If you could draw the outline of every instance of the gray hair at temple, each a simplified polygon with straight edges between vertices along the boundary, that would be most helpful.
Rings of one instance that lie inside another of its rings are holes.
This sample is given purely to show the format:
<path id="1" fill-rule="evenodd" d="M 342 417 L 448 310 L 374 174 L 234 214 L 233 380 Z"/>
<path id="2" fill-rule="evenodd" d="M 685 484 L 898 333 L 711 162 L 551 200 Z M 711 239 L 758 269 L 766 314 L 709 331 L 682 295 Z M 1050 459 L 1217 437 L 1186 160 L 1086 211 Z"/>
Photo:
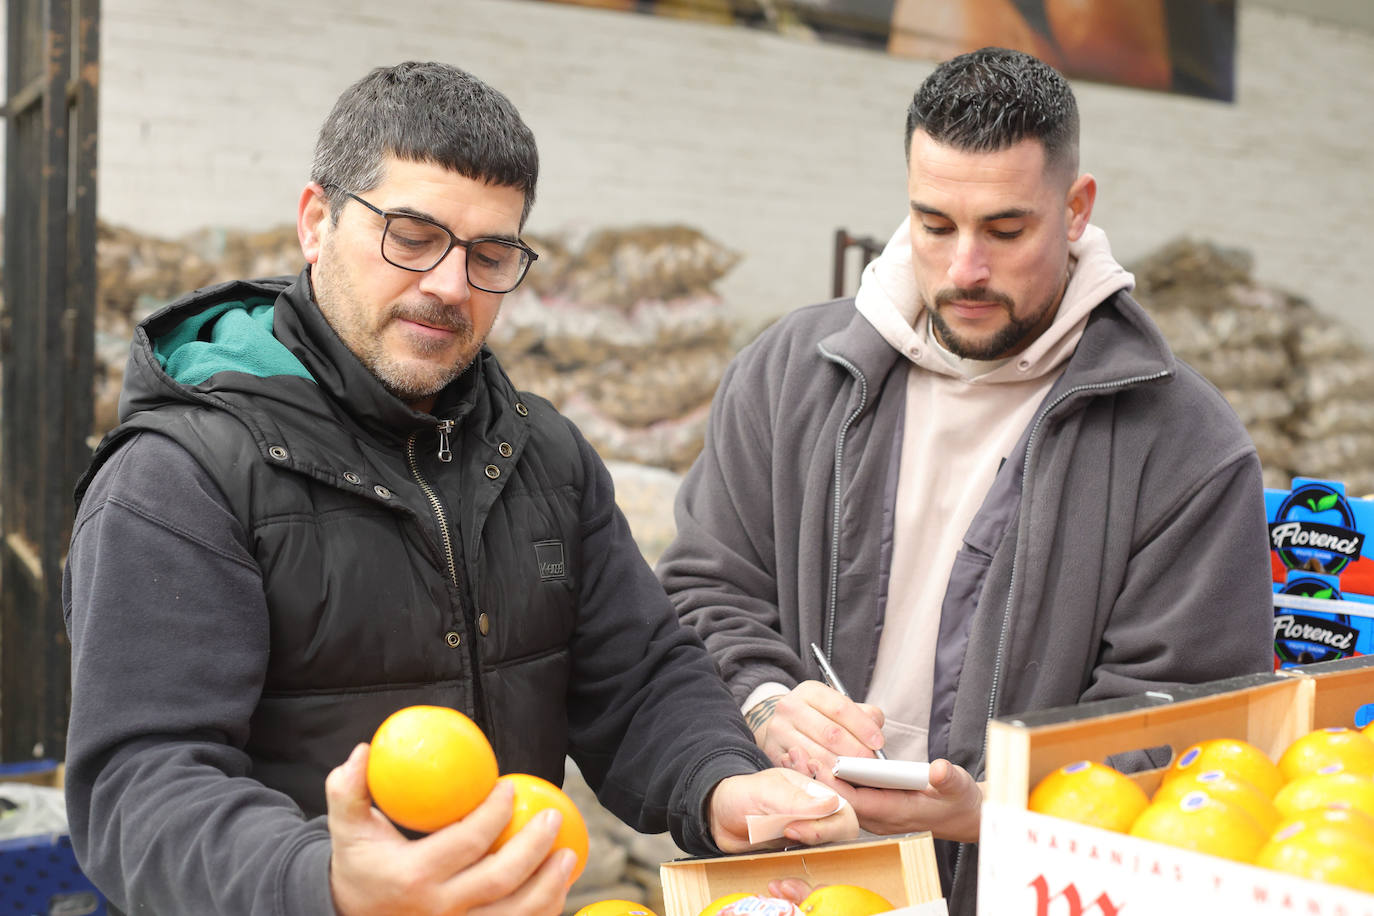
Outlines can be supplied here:
<path id="1" fill-rule="evenodd" d="M 1078 169 L 1079 118 L 1075 96 L 1067 80 L 1059 71 L 1027 53 L 1003 48 L 987 47 L 955 57 L 938 65 L 917 90 L 907 113 L 905 139 L 908 157 L 914 132 L 920 129 L 938 143 L 966 152 L 996 152 L 1028 139 L 1038 140 L 1044 148 L 1046 169 L 1061 168 L 1072 181 Z"/>
<path id="2" fill-rule="evenodd" d="M 522 227 L 533 205 L 538 174 L 538 153 L 533 135 L 508 97 L 458 67 L 440 63 L 409 62 L 375 69 L 344 91 L 321 127 L 315 150 L 310 178 L 324 187 L 335 220 L 348 192 L 362 193 L 383 182 L 385 157 L 435 164 L 472 180 L 516 188 L 524 193 Z"/>

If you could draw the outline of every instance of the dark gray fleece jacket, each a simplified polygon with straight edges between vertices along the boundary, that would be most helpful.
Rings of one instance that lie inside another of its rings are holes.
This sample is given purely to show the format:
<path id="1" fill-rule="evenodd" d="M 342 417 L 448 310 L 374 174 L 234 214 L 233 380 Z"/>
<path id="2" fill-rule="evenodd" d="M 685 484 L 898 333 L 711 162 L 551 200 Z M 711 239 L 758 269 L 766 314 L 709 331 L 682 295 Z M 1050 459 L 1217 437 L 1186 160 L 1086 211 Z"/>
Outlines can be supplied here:
<path id="1" fill-rule="evenodd" d="M 1219 391 L 1172 354 L 1152 321 L 1124 291 L 1096 307 L 1073 356 L 1004 466 L 963 538 L 942 606 L 931 714 L 931 759 L 944 756 L 982 778 L 988 718 L 1269 669 L 1273 663 L 1270 576 L 1260 464 L 1248 435 Z M 888 570 L 920 557 L 891 557 L 892 509 L 909 363 L 855 309 L 850 299 L 791 312 L 741 352 L 726 374 L 713 406 L 705 450 L 686 477 L 676 503 L 677 536 L 657 568 L 681 617 L 699 631 L 738 702 L 764 681 L 792 685 L 821 676 L 806 646 L 813 641 L 826 649 L 840 678 L 858 698 L 866 692 L 881 636 Z M 976 846 L 941 850 L 953 913 L 973 913 L 976 884 Z"/>

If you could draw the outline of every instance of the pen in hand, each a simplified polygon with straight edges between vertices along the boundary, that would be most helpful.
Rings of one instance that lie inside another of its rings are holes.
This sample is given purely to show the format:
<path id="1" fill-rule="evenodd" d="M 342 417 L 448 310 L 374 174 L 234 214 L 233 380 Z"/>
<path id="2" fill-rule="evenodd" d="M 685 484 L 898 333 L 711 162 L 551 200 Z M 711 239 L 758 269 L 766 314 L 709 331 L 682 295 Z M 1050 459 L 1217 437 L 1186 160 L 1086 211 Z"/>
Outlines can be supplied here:
<path id="1" fill-rule="evenodd" d="M 827 684 L 843 696 L 850 698 L 849 694 L 830 665 L 825 655 L 819 647 L 813 642 L 810 647 L 820 667 L 823 676 Z M 879 759 L 887 760 L 886 754 L 880 749 L 874 749 L 875 756 Z"/>

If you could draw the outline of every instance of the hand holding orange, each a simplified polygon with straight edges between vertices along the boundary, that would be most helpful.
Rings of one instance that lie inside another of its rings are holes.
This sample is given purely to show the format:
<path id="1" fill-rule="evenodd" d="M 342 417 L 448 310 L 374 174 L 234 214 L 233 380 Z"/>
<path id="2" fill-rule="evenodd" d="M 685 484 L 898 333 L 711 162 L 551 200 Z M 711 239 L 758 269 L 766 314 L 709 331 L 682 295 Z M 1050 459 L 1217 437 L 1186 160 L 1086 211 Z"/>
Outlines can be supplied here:
<path id="1" fill-rule="evenodd" d="M 585 821 L 574 803 L 560 788 L 537 776 L 517 773 L 502 776 L 496 781 L 512 783 L 514 790 L 514 811 L 510 821 L 492 845 L 492 851 L 499 849 L 540 812 L 552 808 L 561 814 L 562 818 L 553 849 L 571 849 L 577 855 L 577 863 L 569 877 L 569 883 L 575 882 L 585 868 L 589 847 L 589 836 Z"/>

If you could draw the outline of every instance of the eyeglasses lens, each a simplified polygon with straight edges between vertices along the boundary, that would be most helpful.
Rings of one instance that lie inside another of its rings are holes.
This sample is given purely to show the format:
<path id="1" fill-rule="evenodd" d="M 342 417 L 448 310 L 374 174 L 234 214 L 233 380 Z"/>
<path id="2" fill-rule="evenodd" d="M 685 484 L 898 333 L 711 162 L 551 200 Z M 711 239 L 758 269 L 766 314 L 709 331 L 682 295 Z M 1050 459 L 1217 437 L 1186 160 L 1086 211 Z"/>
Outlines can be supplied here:
<path id="1" fill-rule="evenodd" d="M 451 236 L 440 227 L 425 220 L 403 216 L 394 216 L 389 219 L 383 241 L 383 257 L 397 266 L 416 271 L 427 271 L 438 265 L 450 248 Z M 466 262 L 469 281 L 478 288 L 493 292 L 506 292 L 518 285 L 528 264 L 528 255 L 522 248 L 497 240 L 482 240 L 466 245 Z"/>

